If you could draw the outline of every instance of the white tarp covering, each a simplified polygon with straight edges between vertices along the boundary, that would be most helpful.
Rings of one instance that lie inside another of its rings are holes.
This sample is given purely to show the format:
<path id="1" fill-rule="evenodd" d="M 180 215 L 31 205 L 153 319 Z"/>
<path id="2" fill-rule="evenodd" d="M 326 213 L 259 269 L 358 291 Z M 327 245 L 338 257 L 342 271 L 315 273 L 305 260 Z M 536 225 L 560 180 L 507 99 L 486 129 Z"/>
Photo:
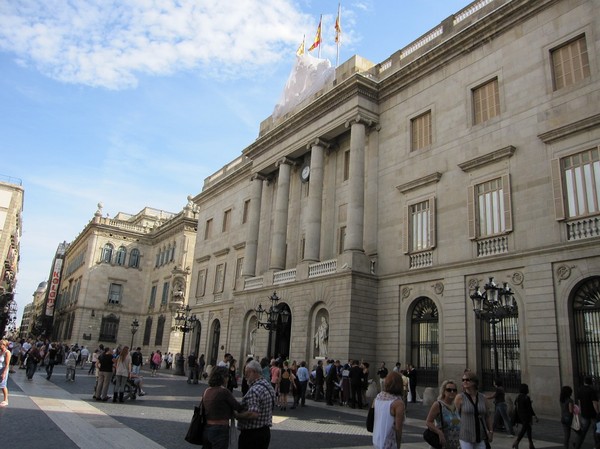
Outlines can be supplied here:
<path id="1" fill-rule="evenodd" d="M 273 111 L 272 118 L 275 119 L 284 115 L 292 110 L 304 100 L 320 90 L 326 85 L 334 80 L 335 72 L 335 68 L 332 67 L 330 61 L 326 59 L 320 59 L 313 57 L 309 54 L 305 54 L 296 57 L 296 63 L 291 72 L 281 96 Z"/>

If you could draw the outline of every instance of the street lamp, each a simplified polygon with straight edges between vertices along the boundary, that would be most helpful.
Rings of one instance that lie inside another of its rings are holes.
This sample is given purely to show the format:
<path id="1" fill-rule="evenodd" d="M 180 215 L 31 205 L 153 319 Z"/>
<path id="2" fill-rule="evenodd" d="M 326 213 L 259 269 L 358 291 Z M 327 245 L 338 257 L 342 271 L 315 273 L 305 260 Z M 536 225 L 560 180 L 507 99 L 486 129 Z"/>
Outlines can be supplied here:
<path id="1" fill-rule="evenodd" d="M 185 375 L 184 364 L 185 359 L 184 356 L 185 341 L 186 333 L 192 330 L 197 320 L 196 314 L 190 315 L 191 309 L 188 304 L 178 309 L 175 319 L 176 324 L 175 328 L 183 333 L 180 355 L 177 358 L 175 375 Z"/>
<path id="2" fill-rule="evenodd" d="M 281 321 L 282 325 L 286 325 L 289 322 L 290 312 L 286 310 L 282 310 L 277 304 L 280 299 L 275 292 L 269 298 L 271 305 L 268 310 L 263 308 L 260 303 L 259 306 L 255 311 L 257 315 L 257 328 L 262 327 L 268 331 L 272 331 L 277 329 L 279 317 L 281 317 Z M 263 317 L 265 317 L 266 321 L 263 321 Z"/>
<path id="3" fill-rule="evenodd" d="M 137 318 L 133 320 L 131 324 L 131 333 L 132 335 L 131 340 L 130 351 L 134 350 L 133 349 L 133 344 L 134 336 L 137 331 L 139 327 L 139 323 Z"/>
<path id="4" fill-rule="evenodd" d="M 278 326 L 285 327 L 290 319 L 290 312 L 277 304 L 280 299 L 275 292 L 269 298 L 271 305 L 268 310 L 263 308 L 261 304 L 259 304 L 258 308 L 254 310 L 257 316 L 257 329 L 261 327 L 269 331 L 269 347 L 271 347 L 272 342 L 272 332 L 275 332 L 278 328 Z M 263 316 L 265 319 L 263 322 Z"/>
<path id="5" fill-rule="evenodd" d="M 490 277 L 488 282 L 484 286 L 483 293 L 477 284 L 475 291 L 470 297 L 473 303 L 473 309 L 475 314 L 478 319 L 487 321 L 492 327 L 492 339 L 494 362 L 494 366 L 493 379 L 496 380 L 499 373 L 496 326 L 501 320 L 514 313 L 516 309 L 513 292 L 508 283 L 504 282 L 502 286 L 496 284 L 493 277 Z"/>

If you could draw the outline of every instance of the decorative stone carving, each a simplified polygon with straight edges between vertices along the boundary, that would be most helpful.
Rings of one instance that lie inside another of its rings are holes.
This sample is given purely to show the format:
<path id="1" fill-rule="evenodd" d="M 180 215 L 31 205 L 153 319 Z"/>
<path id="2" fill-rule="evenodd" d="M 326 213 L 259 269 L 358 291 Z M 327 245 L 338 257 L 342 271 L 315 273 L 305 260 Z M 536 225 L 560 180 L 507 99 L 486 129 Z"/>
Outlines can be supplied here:
<path id="1" fill-rule="evenodd" d="M 432 287 L 434 291 L 437 295 L 442 295 L 443 297 L 444 288 L 444 284 L 441 282 L 439 281 L 432 285 Z"/>
<path id="2" fill-rule="evenodd" d="M 511 278 L 512 282 L 513 285 L 517 285 L 522 286 L 524 281 L 524 275 L 522 272 L 516 271 L 518 272 L 514 272 Z"/>
<path id="3" fill-rule="evenodd" d="M 568 279 L 571 275 L 571 271 L 574 266 L 570 267 L 566 265 L 563 264 L 558 266 L 556 270 L 556 274 L 558 281 L 559 284 L 563 281 Z"/>
<path id="4" fill-rule="evenodd" d="M 402 300 L 404 300 L 408 298 L 409 297 L 412 290 L 410 287 L 404 287 L 401 294 Z"/>

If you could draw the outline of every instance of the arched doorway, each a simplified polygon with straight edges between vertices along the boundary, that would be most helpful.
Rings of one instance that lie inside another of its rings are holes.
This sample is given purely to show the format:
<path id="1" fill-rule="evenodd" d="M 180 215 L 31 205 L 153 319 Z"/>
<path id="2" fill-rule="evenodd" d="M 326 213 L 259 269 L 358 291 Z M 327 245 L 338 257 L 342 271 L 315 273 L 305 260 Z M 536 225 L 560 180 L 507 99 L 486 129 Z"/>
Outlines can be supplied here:
<path id="1" fill-rule="evenodd" d="M 210 347 L 209 365 L 215 366 L 218 360 L 219 348 L 220 336 L 220 332 L 221 328 L 219 320 L 215 320 L 212 325 L 212 331 L 210 339 L 211 344 Z"/>
<path id="2" fill-rule="evenodd" d="M 269 332 L 269 351 L 268 358 L 280 356 L 281 355 L 286 359 L 289 355 L 290 351 L 291 333 L 292 317 L 290 308 L 285 302 L 277 306 L 280 311 L 277 322 L 277 329 L 273 332 Z M 281 312 L 285 311 L 289 312 L 287 324 L 283 324 Z"/>
<path id="3" fill-rule="evenodd" d="M 421 297 L 416 300 L 411 317 L 411 356 L 410 363 L 417 369 L 420 386 L 438 387 L 439 353 L 439 341 L 438 310 L 433 300 L 427 297 Z"/>
<path id="4" fill-rule="evenodd" d="M 583 385 L 583 381 L 586 376 L 590 376 L 594 379 L 598 379 L 600 373 L 600 276 L 596 276 L 588 279 L 581 283 L 574 292 L 572 305 L 573 309 L 573 320 L 574 324 L 573 328 L 575 347 L 575 360 L 574 379 L 576 386 Z"/>

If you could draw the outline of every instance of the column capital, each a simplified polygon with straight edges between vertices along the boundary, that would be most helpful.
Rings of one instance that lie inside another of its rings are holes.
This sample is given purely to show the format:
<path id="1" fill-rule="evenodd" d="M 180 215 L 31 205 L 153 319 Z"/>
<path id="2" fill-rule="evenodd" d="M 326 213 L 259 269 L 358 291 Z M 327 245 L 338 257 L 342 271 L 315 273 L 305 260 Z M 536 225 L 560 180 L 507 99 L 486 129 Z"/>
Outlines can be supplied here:
<path id="1" fill-rule="evenodd" d="M 255 173 L 251 175 L 250 180 L 250 181 L 254 181 L 256 180 L 260 181 L 264 181 L 268 179 L 268 177 L 260 173 Z"/>
<path id="2" fill-rule="evenodd" d="M 369 128 L 374 126 L 378 126 L 378 123 L 374 120 L 372 120 L 360 114 L 357 114 L 356 116 L 346 121 L 345 126 L 347 128 L 351 127 L 354 124 L 362 124 Z"/>
<path id="3" fill-rule="evenodd" d="M 316 138 L 308 143 L 306 147 L 306 148 L 310 150 L 314 146 L 320 146 L 324 148 L 324 149 L 328 149 L 332 147 L 332 144 L 328 141 L 324 139 L 320 138 Z"/>
<path id="4" fill-rule="evenodd" d="M 275 166 L 278 167 L 283 164 L 288 164 L 286 165 L 294 166 L 298 165 L 298 162 L 292 159 L 287 157 L 283 157 L 275 163 Z"/>

